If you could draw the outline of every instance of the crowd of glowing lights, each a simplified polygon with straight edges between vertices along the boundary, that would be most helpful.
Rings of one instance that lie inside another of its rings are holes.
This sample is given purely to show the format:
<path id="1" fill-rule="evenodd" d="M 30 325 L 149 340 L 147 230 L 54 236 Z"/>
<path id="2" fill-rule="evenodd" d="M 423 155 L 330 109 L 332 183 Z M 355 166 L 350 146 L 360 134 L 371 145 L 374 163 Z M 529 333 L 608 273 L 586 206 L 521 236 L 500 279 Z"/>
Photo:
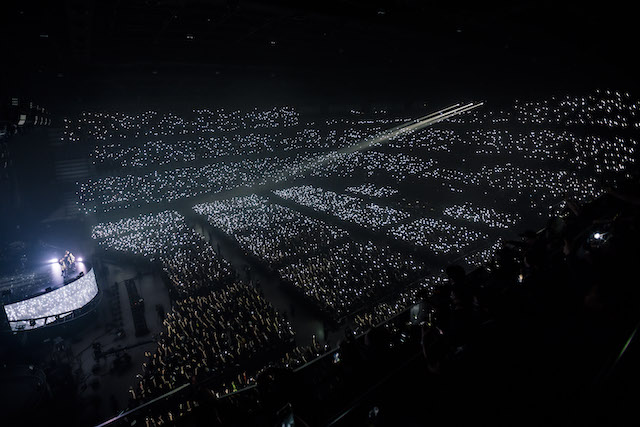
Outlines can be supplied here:
<path id="1" fill-rule="evenodd" d="M 266 111 L 253 110 L 249 112 L 199 109 L 183 116 L 171 113 L 161 114 L 155 111 L 149 111 L 135 116 L 117 113 L 84 112 L 79 118 L 65 119 L 62 140 L 67 142 L 96 141 L 95 147 L 90 154 L 94 165 L 101 169 L 124 167 L 140 168 L 182 162 L 189 162 L 233 156 L 242 156 L 303 149 L 307 150 L 332 149 L 351 145 L 382 130 L 381 123 L 374 125 L 366 121 L 356 120 L 326 120 L 321 123 L 309 122 L 303 125 L 299 123 L 299 114 L 290 107 L 273 108 Z M 392 123 L 388 119 L 377 122 Z"/>
<path id="2" fill-rule="evenodd" d="M 159 261 L 174 287 L 179 293 L 184 294 L 197 290 L 216 287 L 234 277 L 231 268 L 225 260 L 219 256 L 208 242 L 185 223 L 183 216 L 174 211 L 164 211 L 156 214 L 147 214 L 112 222 L 97 224 L 93 230 L 92 237 L 97 240 L 99 245 L 106 249 L 141 256 L 153 261 Z"/>
<path id="3" fill-rule="evenodd" d="M 406 308 L 419 302 L 420 298 L 419 293 L 424 292 L 431 293 L 433 289 L 443 283 L 445 275 L 440 274 L 421 278 L 410 286 L 396 294 L 390 299 L 382 301 L 374 305 L 371 309 L 358 313 L 354 317 L 355 331 L 358 333 L 365 332 L 370 328 L 380 324 L 395 315 L 399 313 Z"/>
<path id="4" fill-rule="evenodd" d="M 603 194 L 597 173 L 623 172 L 635 163 L 636 141 L 626 135 L 601 136 L 575 132 L 574 124 L 615 128 L 636 127 L 638 105 L 626 92 L 598 91 L 586 96 L 567 96 L 535 101 L 516 101 L 511 108 L 484 111 L 475 110 L 412 133 L 402 133 L 384 143 L 375 143 L 370 150 L 349 152 L 327 151 L 346 147 L 407 119 L 353 110 L 345 117 L 326 119 L 306 119 L 290 106 L 259 110 L 196 109 L 186 114 L 147 112 L 136 115 L 100 112 L 84 113 L 74 120 L 67 120 L 63 137 L 70 141 L 95 140 L 94 163 L 128 168 L 128 173 L 102 176 L 80 184 L 79 195 L 81 209 L 92 214 L 178 201 L 182 199 L 271 184 L 281 185 L 298 178 L 321 179 L 346 178 L 354 182 L 340 193 L 309 185 L 275 189 L 273 194 L 297 204 L 374 231 L 384 229 L 385 234 L 441 254 L 459 254 L 490 238 L 484 231 L 448 222 L 446 218 L 507 230 L 521 220 L 515 211 L 525 207 L 541 216 L 557 210 L 557 203 L 567 197 L 583 202 Z M 261 198 L 257 205 L 223 207 L 237 202 L 222 201 L 196 205 L 195 211 L 206 216 L 212 225 L 233 236 L 243 249 L 275 268 L 300 257 L 297 247 L 304 246 L 307 253 L 320 253 L 322 247 L 332 246 L 347 236 L 345 231 Z M 407 203 L 393 202 L 402 183 L 419 183 L 453 193 L 504 194 L 511 205 L 504 212 L 463 201 L 445 206 L 442 216 L 413 216 L 416 210 L 406 210 Z M 144 255 L 160 250 L 158 230 L 149 230 L 132 251 L 124 240 L 106 239 L 104 244 Z M 541 126 L 533 129 L 509 131 L 505 124 Z M 457 128 L 456 124 L 480 124 L 483 128 Z M 391 199 L 383 206 L 364 198 Z M 194 162 L 194 166 L 170 167 L 179 162 Z M 473 157 L 493 160 L 487 163 L 470 162 Z M 442 156 L 460 154 L 453 162 Z M 371 182 L 357 184 L 363 177 Z"/>
<path id="5" fill-rule="evenodd" d="M 492 228 L 501 228 L 508 229 L 515 225 L 519 220 L 519 215 L 500 212 L 493 208 L 489 208 L 476 206 L 469 202 L 464 202 L 466 203 L 446 207 L 443 212 L 444 215 L 452 218 L 472 222 L 483 223 Z"/>
<path id="6" fill-rule="evenodd" d="M 440 274 L 423 277 L 401 291 L 361 312 L 357 313 L 353 318 L 356 333 L 361 333 L 365 332 L 370 328 L 378 325 L 409 307 L 420 302 L 422 298 L 421 294 L 431 295 L 436 287 L 441 286 L 446 279 L 445 271 L 441 271 Z M 488 265 L 493 261 L 497 251 L 503 246 L 503 239 L 498 239 L 496 242 L 484 248 L 481 248 L 468 254 L 456 263 L 471 270 Z"/>
<path id="7" fill-rule="evenodd" d="M 207 217 L 210 224 L 232 236 L 245 251 L 262 260 L 274 269 L 293 261 L 327 249 L 348 236 L 347 232 L 337 227 L 304 215 L 289 208 L 271 203 L 265 198 L 255 195 L 251 195 L 197 205 L 193 209 L 198 213 Z"/>
<path id="8" fill-rule="evenodd" d="M 385 294 L 391 293 L 394 289 L 410 283 L 424 273 L 424 265 L 416 256 L 395 252 L 387 247 L 376 245 L 371 242 L 362 243 L 350 241 L 323 253 L 307 257 L 278 270 L 286 281 L 302 291 L 306 297 L 336 318 L 346 314 Z"/>
<path id="9" fill-rule="evenodd" d="M 86 213 L 102 213 L 116 210 L 174 201 L 206 194 L 213 194 L 241 187 L 264 185 L 268 182 L 276 182 L 285 176 L 283 172 L 295 159 L 267 157 L 234 161 L 222 161 L 202 166 L 195 166 L 136 174 L 125 174 L 109 176 L 87 181 L 80 186 L 79 199 L 82 207 Z"/>
<path id="10" fill-rule="evenodd" d="M 438 254 L 459 253 L 467 249 L 477 242 L 486 240 L 489 236 L 484 232 L 453 224 L 445 220 L 427 217 L 424 217 L 408 223 L 398 225 L 390 229 L 389 234 L 395 237 L 412 243 L 420 247 L 424 247 Z"/>
<path id="11" fill-rule="evenodd" d="M 295 335 L 289 322 L 273 308 L 269 302 L 253 287 L 240 283 L 232 283 L 222 289 L 200 296 L 193 296 L 176 302 L 163 321 L 164 330 L 160 334 L 157 347 L 153 353 L 148 352 L 136 385 L 129 390 L 135 403 L 140 404 L 184 384 L 210 377 L 217 373 L 228 372 L 248 362 L 259 360 L 264 352 L 290 343 Z M 247 383 L 254 378 L 246 378 Z"/>
<path id="12" fill-rule="evenodd" d="M 353 186 L 345 188 L 345 191 L 350 193 L 363 195 L 376 198 L 386 198 L 391 197 L 399 192 L 397 189 L 389 187 L 378 187 L 372 184 L 368 183 L 357 186 Z"/>
<path id="13" fill-rule="evenodd" d="M 558 201 L 566 194 L 580 201 L 599 196 L 598 175 L 591 176 L 584 170 L 593 170 L 595 174 L 607 172 L 622 173 L 635 163 L 637 141 L 626 136 L 601 137 L 596 135 L 578 137 L 567 131 L 536 130 L 524 133 L 511 134 L 507 131 L 483 130 L 455 136 L 461 143 L 449 143 L 448 154 L 460 149 L 482 158 L 510 156 L 473 168 L 464 156 L 456 165 L 436 157 L 428 156 L 429 149 L 421 151 L 399 152 L 401 145 L 395 139 L 387 147 L 349 153 L 330 152 L 316 155 L 310 152 L 300 152 L 285 154 L 270 153 L 264 157 L 230 158 L 213 161 L 214 157 L 192 153 L 185 155 L 185 159 L 210 159 L 213 163 L 149 171 L 147 167 L 139 172 L 102 176 L 79 184 L 79 206 L 87 213 L 99 213 L 178 200 L 241 188 L 284 182 L 307 175 L 316 178 L 351 178 L 358 176 L 385 178 L 400 183 L 412 178 L 428 186 L 432 181 L 451 192 L 462 193 L 469 184 L 493 188 L 507 189 L 513 192 L 531 194 L 534 199 L 541 197 L 547 200 L 532 200 L 531 207 L 543 214 L 548 213 L 543 207 Z M 147 151 L 142 147 L 128 148 L 137 152 L 143 150 L 146 160 L 140 164 L 159 165 L 176 159 L 175 150 L 185 153 L 179 146 L 167 144 L 171 149 L 159 156 L 155 148 Z M 518 157 L 524 160 L 540 161 L 540 166 L 518 166 Z M 410 140 L 414 133 L 397 138 Z M 417 131 L 415 137 L 421 139 L 420 133 L 425 131 Z M 135 162 L 141 161 L 138 155 Z"/>
<path id="14" fill-rule="evenodd" d="M 408 218 L 409 214 L 400 210 L 389 207 L 381 206 L 375 203 L 368 203 L 359 198 L 348 195 L 338 194 L 332 191 L 306 185 L 278 190 L 274 190 L 274 194 L 280 197 L 334 216 L 344 221 L 348 221 L 373 230 L 377 230 Z"/>
<path id="15" fill-rule="evenodd" d="M 84 112 L 78 117 L 74 119 L 65 119 L 62 140 L 70 142 L 77 142 L 85 138 L 90 138 L 100 141 L 105 141 L 117 139 L 130 139 L 150 137 L 162 137 L 180 135 L 198 134 L 204 132 L 233 132 L 243 130 L 254 130 L 289 127 L 297 125 L 299 114 L 290 107 L 275 107 L 268 110 L 255 109 L 248 111 L 217 109 L 193 109 L 190 114 L 182 115 L 171 113 L 161 113 L 157 111 L 148 111 L 138 114 L 132 115 L 116 112 Z"/>
<path id="16" fill-rule="evenodd" d="M 619 129 L 640 127 L 640 102 L 631 96 L 629 92 L 607 89 L 597 89 L 586 95 L 575 95 L 569 94 L 534 100 L 515 100 L 511 108 L 486 111 L 474 111 L 466 115 L 449 118 L 449 122 L 460 124 L 480 124 L 484 125 L 514 122 L 522 124 L 571 126 L 575 125 Z"/>
<path id="17" fill-rule="evenodd" d="M 557 210 L 558 202 L 567 197 L 583 202 L 603 194 L 597 173 L 623 172 L 635 163 L 635 140 L 626 136 L 584 135 L 569 126 L 577 124 L 616 127 L 634 126 L 638 106 L 628 95 L 613 91 L 598 91 L 583 97 L 562 97 L 530 102 L 516 101 L 511 108 L 489 111 L 476 110 L 449 119 L 437 126 L 400 134 L 368 150 L 348 152 L 333 151 L 380 133 L 386 127 L 405 122 L 407 118 L 371 115 L 355 110 L 343 118 L 305 120 L 291 106 L 249 111 L 197 109 L 183 115 L 150 111 L 135 116 L 118 113 L 85 113 L 79 118 L 66 121 L 64 139 L 83 138 L 97 141 L 93 157 L 95 163 L 128 168 L 128 173 L 102 176 L 80 184 L 80 206 L 86 213 L 99 213 L 173 202 L 238 189 L 285 183 L 303 177 L 322 180 L 344 178 L 355 182 L 341 193 L 310 185 L 274 189 L 275 195 L 315 211 L 408 242 L 438 254 L 459 254 L 491 238 L 484 231 L 449 222 L 444 218 L 486 225 L 490 228 L 509 229 L 521 220 L 515 212 L 523 207 L 541 216 Z M 256 196 L 199 204 L 193 209 L 208 218 L 210 223 L 236 239 L 240 246 L 275 269 L 300 258 L 300 246 L 305 254 L 316 254 L 346 238 L 347 232 Z M 409 203 L 393 201 L 401 185 L 408 182 L 439 188 L 451 193 L 504 194 L 510 204 L 504 212 L 463 201 L 445 206 L 442 217 L 414 215 L 418 209 L 405 209 Z M 177 246 L 160 244 L 159 230 L 149 230 L 142 237 L 130 232 L 125 239 L 104 238 L 104 245 L 144 255 Z M 503 125 L 513 123 L 548 127 L 511 131 Z M 456 124 L 482 124 L 482 129 L 458 128 Z M 391 199 L 383 207 L 364 198 Z M 491 163 L 470 163 L 473 156 L 479 159 L 494 159 Z M 170 167 L 179 162 L 194 162 L 194 166 Z M 453 162 L 442 156 L 460 154 Z M 371 182 L 356 184 L 362 177 Z M 172 254 L 186 255 L 169 249 Z"/>
<path id="18" fill-rule="evenodd" d="M 283 366 L 296 366 L 318 355 L 324 348 L 317 346 L 290 347 L 295 333 L 290 324 L 253 286 L 235 282 L 231 268 L 200 235 L 187 226 L 182 215 L 174 211 L 166 211 L 156 214 L 145 214 L 112 222 L 98 224 L 93 229 L 92 236 L 105 249 L 129 253 L 160 261 L 172 284 L 181 296 L 164 320 L 164 329 L 160 336 L 157 349 L 152 353 L 148 353 L 136 386 L 129 389 L 135 405 L 144 402 L 188 382 L 194 377 L 205 378 L 237 369 L 238 364 L 252 360 L 267 364 L 277 363 Z M 215 390 L 218 394 L 232 391 L 239 387 L 254 383 L 259 369 L 241 372 L 235 380 L 218 384 Z M 259 206 L 265 202 L 255 196 L 236 203 L 246 208 Z M 294 216 L 287 217 L 280 210 L 275 217 L 285 222 L 293 220 L 297 213 L 290 211 Z M 264 358 L 270 351 L 279 356 L 275 359 L 271 356 Z M 171 419 L 174 415 L 170 410 L 164 415 Z M 236 223 L 236 231 L 246 229 Z M 191 405 L 197 402 L 187 401 L 181 405 Z M 250 227 L 252 223 L 245 221 L 245 226 Z M 313 221 L 301 225 L 310 226 Z M 327 229 L 330 236 L 334 230 Z"/>
<path id="19" fill-rule="evenodd" d="M 640 104 L 627 93 L 601 89 L 585 96 L 561 96 L 529 101 L 516 100 L 510 107 L 477 109 L 410 133 L 400 133 L 361 150 L 340 150 L 373 137 L 420 114 L 352 111 L 344 116 L 330 118 L 298 113 L 292 106 L 250 110 L 198 109 L 183 114 L 149 111 L 136 115 L 108 112 L 87 112 L 64 123 L 63 141 L 92 144 L 91 159 L 99 173 L 78 185 L 79 208 L 87 214 L 124 213 L 131 209 L 178 209 L 177 202 L 197 198 L 192 209 L 213 227 L 230 236 L 246 253 L 276 272 L 282 280 L 334 319 L 350 315 L 358 331 L 364 331 L 417 302 L 420 294 L 441 283 L 443 275 L 426 276 L 427 267 L 418 254 L 428 253 L 471 269 L 487 264 L 502 245 L 504 233 L 524 223 L 522 215 L 545 217 L 558 211 L 565 198 L 584 203 L 604 193 L 603 179 L 611 174 L 622 177 L 636 164 L 638 143 L 627 131 L 640 128 Z M 227 262 L 173 210 L 98 224 L 92 234 L 102 247 L 159 261 L 175 287 L 182 290 L 182 298 L 167 317 L 158 350 L 150 355 L 137 386 L 131 390 L 136 400 L 145 401 L 196 377 L 222 371 L 293 339 L 293 329 L 253 287 L 232 282 L 233 271 Z M 318 354 L 320 347 L 314 343 L 310 348 L 298 347 L 278 359 L 281 366 L 295 366 Z M 352 226 L 417 251 L 398 251 L 383 243 L 353 238 Z M 215 392 L 225 393 L 255 382 L 256 372 L 243 372 Z M 233 192 L 265 194 L 234 197 Z M 208 294 L 194 296 L 205 287 Z M 315 213 L 313 218 L 298 211 Z"/>
<path id="20" fill-rule="evenodd" d="M 503 244 L 503 240 L 499 238 L 491 246 L 484 248 L 478 250 L 467 255 L 462 259 L 461 263 L 465 266 L 471 269 L 477 268 L 488 265 L 493 259 L 497 251 L 501 248 Z"/>
<path id="21" fill-rule="evenodd" d="M 416 257 L 395 252 L 386 247 L 380 247 L 368 242 L 364 244 L 351 241 L 346 231 L 293 210 L 270 202 L 264 197 L 250 195 L 196 205 L 193 210 L 207 217 L 211 225 L 234 237 L 242 248 L 278 271 L 283 278 L 314 303 L 334 317 L 339 317 L 351 309 L 400 284 L 406 284 L 415 279 L 424 266 Z"/>
<path id="22" fill-rule="evenodd" d="M 241 135 L 190 135 L 190 139 L 166 137 L 162 139 L 147 140 L 130 143 L 128 141 L 114 142 L 97 146 L 91 153 L 92 162 L 99 170 L 107 170 L 117 168 L 140 168 L 164 165 L 172 163 L 188 163 L 198 161 L 250 155 L 266 155 L 304 149 L 308 151 L 345 147 L 369 136 L 371 131 L 352 129 L 331 130 L 322 135 L 318 129 L 305 128 L 292 135 L 277 132 L 267 133 L 252 132 Z"/>

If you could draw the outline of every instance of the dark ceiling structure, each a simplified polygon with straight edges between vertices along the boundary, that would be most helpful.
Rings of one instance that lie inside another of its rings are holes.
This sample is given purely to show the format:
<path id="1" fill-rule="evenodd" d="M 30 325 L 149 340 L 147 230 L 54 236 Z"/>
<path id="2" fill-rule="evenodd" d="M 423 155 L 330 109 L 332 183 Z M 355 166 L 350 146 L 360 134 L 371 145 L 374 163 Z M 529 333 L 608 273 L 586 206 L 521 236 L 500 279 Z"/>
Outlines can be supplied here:
<path id="1" fill-rule="evenodd" d="M 369 92 L 378 85 L 395 92 L 398 81 L 430 87 L 457 86 L 472 88 L 496 85 L 547 86 L 583 85 L 587 87 L 622 82 L 625 87 L 633 83 L 633 28 L 629 11 L 612 3 L 597 9 L 585 4 L 576 6 L 552 1 L 530 1 L 496 5 L 480 2 L 365 1 L 361 0 L 326 2 L 214 0 L 166 0 L 96 1 L 70 0 L 59 2 L 37 0 L 3 5 L 1 30 L 6 60 L 2 72 L 2 90 L 16 89 L 27 90 L 35 85 L 55 86 L 71 92 L 83 81 L 89 86 L 136 87 L 153 84 L 154 79 L 165 85 L 186 74 L 195 88 L 216 75 L 256 76 L 349 88 L 357 81 Z"/>

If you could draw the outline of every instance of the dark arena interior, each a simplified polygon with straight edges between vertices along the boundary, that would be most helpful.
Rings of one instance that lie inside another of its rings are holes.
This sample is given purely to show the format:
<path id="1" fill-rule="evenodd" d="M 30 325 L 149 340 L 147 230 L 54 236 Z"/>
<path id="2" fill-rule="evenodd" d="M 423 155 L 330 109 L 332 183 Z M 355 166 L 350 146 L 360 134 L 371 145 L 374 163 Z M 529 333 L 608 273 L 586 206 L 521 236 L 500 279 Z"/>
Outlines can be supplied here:
<path id="1" fill-rule="evenodd" d="M 224 0 L 24 1 L 1 4 L 0 137 L 0 425 L 4 426 L 447 426 L 451 425 L 604 426 L 638 425 L 640 292 L 638 276 L 640 225 L 640 96 L 637 63 L 637 17 L 626 3 L 572 4 L 544 0 L 506 3 L 362 0 L 314 2 Z"/>

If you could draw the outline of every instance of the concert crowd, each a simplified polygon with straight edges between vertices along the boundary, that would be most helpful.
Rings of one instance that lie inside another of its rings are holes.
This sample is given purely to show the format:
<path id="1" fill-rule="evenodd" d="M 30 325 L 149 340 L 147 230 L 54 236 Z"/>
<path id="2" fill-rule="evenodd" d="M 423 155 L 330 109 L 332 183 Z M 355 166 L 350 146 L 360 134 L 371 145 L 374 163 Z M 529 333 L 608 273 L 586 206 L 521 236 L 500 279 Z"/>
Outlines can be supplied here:
<path id="1" fill-rule="evenodd" d="M 420 302 L 429 305 L 429 327 L 423 330 L 422 348 L 430 375 L 450 374 L 468 353 L 473 364 L 482 357 L 472 353 L 487 321 L 524 318 L 547 309 L 555 317 L 564 307 L 626 322 L 638 295 L 630 294 L 627 302 L 618 295 L 628 290 L 607 288 L 599 278 L 614 253 L 631 250 L 627 236 L 637 232 L 633 218 L 638 197 L 607 188 L 610 177 L 629 179 L 636 162 L 636 140 L 626 135 L 578 133 L 574 125 L 610 130 L 637 128 L 637 104 L 620 92 L 600 91 L 592 95 L 513 104 L 511 108 L 487 113 L 473 112 L 360 151 L 328 152 L 363 140 L 405 119 L 372 117 L 353 110 L 349 119 L 311 121 L 287 107 L 261 111 L 196 110 L 188 117 L 150 112 L 137 116 L 89 112 L 70 126 L 66 137 L 120 142 L 98 145 L 93 157 L 104 175 L 80 185 L 81 209 L 97 215 L 157 204 L 164 206 L 187 199 L 248 188 L 250 195 L 197 203 L 191 208 L 217 230 L 231 237 L 247 255 L 254 258 L 334 322 L 344 322 L 361 335 Z M 96 225 L 93 236 L 103 248 L 145 257 L 159 262 L 178 298 L 165 320 L 157 351 L 149 353 L 138 382 L 130 389 L 135 406 L 183 384 L 205 382 L 216 397 L 256 384 L 267 369 L 299 367 L 327 350 L 319 342 L 296 347 L 293 328 L 252 285 L 235 282 L 233 269 L 176 211 L 168 210 Z M 199 399 L 186 399 L 177 409 L 147 418 L 147 425 L 158 425 L 195 410 Z M 414 207 L 406 200 L 408 187 L 435 187 L 446 200 L 436 203 L 425 197 Z M 514 228 L 552 217 L 542 233 L 527 231 L 516 241 L 506 238 Z M 392 240 L 394 247 L 355 235 L 353 225 Z M 436 267 L 422 258 L 427 251 L 443 261 Z M 112 167 L 125 167 L 125 174 L 109 174 Z M 485 196 L 483 200 L 465 198 L 471 193 Z M 550 293 L 558 297 L 554 303 L 544 299 Z"/>
<path id="2" fill-rule="evenodd" d="M 158 261 L 170 281 L 172 293 L 186 295 L 207 290 L 228 282 L 234 278 L 234 273 L 227 261 L 216 253 L 209 243 L 185 223 L 184 217 L 174 211 L 164 211 L 157 214 L 144 214 L 134 218 L 123 219 L 115 222 L 101 223 L 94 227 L 92 237 L 97 240 L 99 245 L 106 249 L 144 257 L 152 261 Z"/>

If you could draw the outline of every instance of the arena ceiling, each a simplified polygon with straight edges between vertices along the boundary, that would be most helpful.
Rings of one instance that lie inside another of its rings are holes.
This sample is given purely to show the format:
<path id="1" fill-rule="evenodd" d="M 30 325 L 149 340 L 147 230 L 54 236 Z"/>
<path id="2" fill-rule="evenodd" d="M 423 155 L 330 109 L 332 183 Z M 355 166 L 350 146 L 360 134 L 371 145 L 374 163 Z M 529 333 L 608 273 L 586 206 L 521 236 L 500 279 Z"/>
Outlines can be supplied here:
<path id="1" fill-rule="evenodd" d="M 560 84 L 582 82 L 591 87 L 593 78 L 615 81 L 627 79 L 633 83 L 632 56 L 634 39 L 631 12 L 610 2 L 598 8 L 548 1 L 529 1 L 506 4 L 404 1 L 316 1 L 168 0 L 88 1 L 82 0 L 52 1 L 37 0 L 3 5 L 1 33 L 8 66 L 3 68 L 2 89 L 16 83 L 71 76 L 110 75 L 116 70 L 133 70 L 155 75 L 181 67 L 206 66 L 207 73 L 233 73 L 237 68 L 284 75 L 291 70 L 324 74 L 330 78 L 342 73 L 390 78 L 409 76 L 410 81 L 446 79 L 451 82 L 472 78 L 503 83 L 513 77 L 525 83 L 529 80 L 559 78 Z"/>

